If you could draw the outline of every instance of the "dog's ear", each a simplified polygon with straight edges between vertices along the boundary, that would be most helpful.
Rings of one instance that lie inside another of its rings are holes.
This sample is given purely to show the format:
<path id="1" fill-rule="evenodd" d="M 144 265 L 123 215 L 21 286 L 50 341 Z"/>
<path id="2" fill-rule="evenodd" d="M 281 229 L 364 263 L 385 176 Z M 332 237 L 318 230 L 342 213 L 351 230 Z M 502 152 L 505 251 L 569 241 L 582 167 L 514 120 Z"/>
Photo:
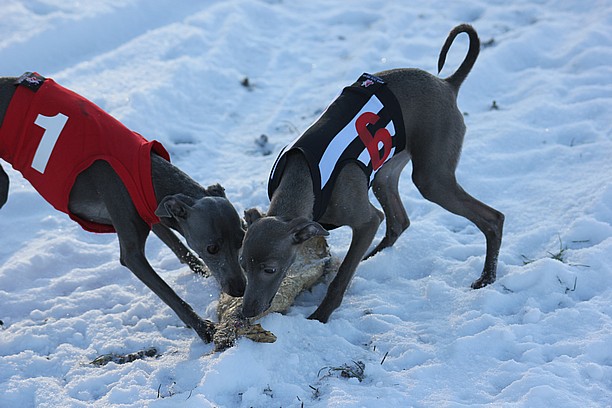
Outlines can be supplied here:
<path id="1" fill-rule="evenodd" d="M 154 214 L 161 218 L 170 218 L 185 219 L 192 207 L 194 202 L 192 198 L 183 194 L 172 195 L 164 197 L 159 204 Z"/>
<path id="2" fill-rule="evenodd" d="M 247 227 L 251 225 L 251 224 L 264 216 L 258 209 L 254 208 L 251 208 L 244 211 L 244 220 L 246 221 Z"/>
<path id="3" fill-rule="evenodd" d="M 205 189 L 207 194 L 211 196 L 216 196 L 226 198 L 225 191 L 225 190 L 219 183 L 209 186 Z"/>
<path id="4" fill-rule="evenodd" d="M 290 228 L 290 232 L 294 244 L 299 244 L 304 242 L 316 236 L 328 236 L 329 232 L 324 229 L 319 223 L 301 217 L 292 221 Z"/>

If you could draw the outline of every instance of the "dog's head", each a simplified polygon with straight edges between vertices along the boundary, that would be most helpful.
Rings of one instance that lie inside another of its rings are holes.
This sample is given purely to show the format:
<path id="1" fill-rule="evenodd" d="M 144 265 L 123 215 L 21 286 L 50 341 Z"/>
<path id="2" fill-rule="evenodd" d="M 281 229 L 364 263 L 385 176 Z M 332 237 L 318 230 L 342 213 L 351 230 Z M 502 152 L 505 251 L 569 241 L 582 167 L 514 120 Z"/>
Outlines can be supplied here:
<path id="1" fill-rule="evenodd" d="M 158 217 L 163 224 L 178 231 L 186 239 L 188 246 L 197 253 L 220 284 L 223 291 L 228 294 L 235 297 L 242 296 L 245 290 L 245 277 L 238 262 L 239 253 L 244 235 L 244 230 L 239 216 L 234 208 L 225 195 L 222 187 L 217 184 L 206 189 L 208 195 L 200 198 L 193 198 L 183 194 L 178 194 L 165 197 L 160 203 L 156 211 Z"/>
<path id="2" fill-rule="evenodd" d="M 245 317 L 254 317 L 266 311 L 270 306 L 275 295 L 295 258 L 300 244 L 307 240 L 316 236 L 325 236 L 329 233 L 317 223 L 302 217 L 291 220 L 285 220 L 272 216 L 265 217 L 255 216 L 253 210 L 249 210 L 246 215 L 249 225 L 245 236 L 240 264 L 246 273 L 247 284 L 243 300 L 242 312 Z"/>

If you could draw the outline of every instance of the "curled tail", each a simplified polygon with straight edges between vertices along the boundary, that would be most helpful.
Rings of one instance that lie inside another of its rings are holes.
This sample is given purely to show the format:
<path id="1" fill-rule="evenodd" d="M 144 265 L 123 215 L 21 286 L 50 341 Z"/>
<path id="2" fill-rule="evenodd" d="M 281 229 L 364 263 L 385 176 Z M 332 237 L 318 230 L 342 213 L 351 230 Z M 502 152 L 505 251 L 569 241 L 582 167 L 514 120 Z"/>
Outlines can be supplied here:
<path id="1" fill-rule="evenodd" d="M 478 56 L 480 48 L 480 42 L 477 34 L 474 28 L 468 24 L 461 24 L 452 29 L 447 38 L 440 52 L 438 63 L 438 73 L 441 71 L 446 59 L 447 53 L 456 36 L 461 33 L 467 33 L 469 37 L 469 47 L 467 55 L 455 73 L 444 80 L 454 87 L 457 92 L 458 90 L 472 68 Z"/>

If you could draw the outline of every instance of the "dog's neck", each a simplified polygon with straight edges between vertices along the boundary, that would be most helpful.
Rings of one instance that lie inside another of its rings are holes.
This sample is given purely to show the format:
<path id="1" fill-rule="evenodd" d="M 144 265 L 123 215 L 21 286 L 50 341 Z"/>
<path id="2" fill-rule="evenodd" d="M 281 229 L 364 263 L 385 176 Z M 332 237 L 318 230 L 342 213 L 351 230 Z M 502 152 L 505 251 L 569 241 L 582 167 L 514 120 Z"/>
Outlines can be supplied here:
<path id="1" fill-rule="evenodd" d="M 10 103 L 12 97 L 16 89 L 15 82 L 16 78 L 12 77 L 4 77 L 0 79 L 0 126 L 2 125 L 4 117 Z"/>
<path id="2" fill-rule="evenodd" d="M 305 217 L 312 220 L 315 197 L 314 197 L 312 181 L 310 171 L 306 162 L 302 155 L 298 153 L 289 155 L 285 167 L 281 180 L 271 199 L 271 203 L 267 215 L 272 216 L 276 216 L 287 219 L 294 219 L 300 217 Z"/>
<path id="3" fill-rule="evenodd" d="M 208 195 L 206 189 L 192 179 L 185 173 L 180 170 L 164 159 L 155 154 L 152 154 L 152 181 L 158 205 L 164 197 L 176 194 L 181 193 L 194 198 L 200 198 Z"/>

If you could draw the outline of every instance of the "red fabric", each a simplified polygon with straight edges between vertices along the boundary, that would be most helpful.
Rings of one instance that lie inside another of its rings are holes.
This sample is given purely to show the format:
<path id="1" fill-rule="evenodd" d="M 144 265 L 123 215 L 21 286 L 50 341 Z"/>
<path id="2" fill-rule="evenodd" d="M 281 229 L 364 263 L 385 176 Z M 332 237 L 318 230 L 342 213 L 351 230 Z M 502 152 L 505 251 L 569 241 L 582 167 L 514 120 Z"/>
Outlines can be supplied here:
<path id="1" fill-rule="evenodd" d="M 58 85 L 51 79 L 47 79 L 37 92 L 18 85 L 7 111 L 0 132 L 0 157 L 13 165 L 54 208 L 67 214 L 86 230 L 94 232 L 115 232 L 112 226 L 90 222 L 70 213 L 68 209 L 69 194 L 78 174 L 87 168 L 96 160 L 104 160 L 108 162 L 124 183 L 142 219 L 150 225 L 160 221 L 154 212 L 158 206 L 151 179 L 151 150 L 168 160 L 170 156 L 159 142 L 148 141 L 138 134 L 128 129 L 118 121 L 91 102 L 77 94 Z M 53 117 L 61 113 L 68 118 L 54 146 L 43 173 L 31 167 L 33 158 L 41 142 L 45 129 L 34 123 L 40 115 Z"/>

